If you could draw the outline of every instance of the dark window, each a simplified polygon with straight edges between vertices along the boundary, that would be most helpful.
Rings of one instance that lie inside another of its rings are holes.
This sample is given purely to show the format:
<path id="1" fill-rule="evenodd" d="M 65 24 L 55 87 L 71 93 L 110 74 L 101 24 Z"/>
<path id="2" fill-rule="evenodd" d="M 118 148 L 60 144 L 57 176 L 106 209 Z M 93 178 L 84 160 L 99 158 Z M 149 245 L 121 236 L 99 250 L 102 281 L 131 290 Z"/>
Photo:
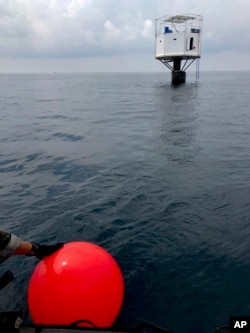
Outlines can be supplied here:
<path id="1" fill-rule="evenodd" d="M 193 45 L 194 47 L 193 43 L 194 45 L 194 39 L 192 36 L 190 39 L 190 43 L 189 50 L 193 50 Z"/>

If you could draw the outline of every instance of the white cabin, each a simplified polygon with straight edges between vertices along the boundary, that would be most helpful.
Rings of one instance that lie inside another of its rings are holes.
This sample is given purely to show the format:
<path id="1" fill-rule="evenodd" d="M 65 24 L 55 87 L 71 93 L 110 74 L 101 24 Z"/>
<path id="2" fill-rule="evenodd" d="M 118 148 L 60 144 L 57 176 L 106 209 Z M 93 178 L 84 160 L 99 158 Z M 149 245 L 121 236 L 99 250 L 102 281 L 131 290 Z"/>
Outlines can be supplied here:
<path id="1" fill-rule="evenodd" d="M 188 14 L 186 15 L 178 15 L 170 17 L 166 16 L 156 19 L 155 34 L 155 45 L 156 51 L 155 58 L 161 60 L 172 61 L 173 58 L 180 57 L 183 59 L 193 59 L 200 58 L 201 48 L 202 15 L 194 15 Z"/>

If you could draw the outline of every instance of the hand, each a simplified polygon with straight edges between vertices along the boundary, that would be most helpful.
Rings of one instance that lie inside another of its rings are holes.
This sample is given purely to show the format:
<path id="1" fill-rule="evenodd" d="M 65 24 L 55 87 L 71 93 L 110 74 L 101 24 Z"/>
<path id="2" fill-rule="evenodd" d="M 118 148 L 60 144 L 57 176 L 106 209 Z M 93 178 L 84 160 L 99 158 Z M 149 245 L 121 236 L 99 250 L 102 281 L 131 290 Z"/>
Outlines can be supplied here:
<path id="1" fill-rule="evenodd" d="M 44 245 L 36 244 L 36 248 L 34 252 L 34 254 L 37 258 L 41 260 L 44 257 L 48 256 L 52 254 L 58 250 L 58 249 L 62 248 L 64 244 L 62 243 L 57 243 L 59 244 L 51 245 Z"/>

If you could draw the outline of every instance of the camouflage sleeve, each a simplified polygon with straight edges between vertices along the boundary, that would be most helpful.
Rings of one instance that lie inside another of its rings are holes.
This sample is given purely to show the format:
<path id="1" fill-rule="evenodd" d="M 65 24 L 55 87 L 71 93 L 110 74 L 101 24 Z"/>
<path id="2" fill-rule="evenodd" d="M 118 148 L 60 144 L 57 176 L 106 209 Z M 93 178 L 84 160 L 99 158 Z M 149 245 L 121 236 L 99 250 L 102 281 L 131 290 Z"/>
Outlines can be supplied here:
<path id="1" fill-rule="evenodd" d="M 0 231 L 0 263 L 7 259 L 8 257 L 12 255 L 19 246 L 21 241 L 18 237 L 12 234 L 7 233 L 2 231 Z"/>
<path id="2" fill-rule="evenodd" d="M 9 242 L 11 238 L 11 234 L 1 231 L 0 232 L 0 251 L 5 248 L 5 247 Z"/>

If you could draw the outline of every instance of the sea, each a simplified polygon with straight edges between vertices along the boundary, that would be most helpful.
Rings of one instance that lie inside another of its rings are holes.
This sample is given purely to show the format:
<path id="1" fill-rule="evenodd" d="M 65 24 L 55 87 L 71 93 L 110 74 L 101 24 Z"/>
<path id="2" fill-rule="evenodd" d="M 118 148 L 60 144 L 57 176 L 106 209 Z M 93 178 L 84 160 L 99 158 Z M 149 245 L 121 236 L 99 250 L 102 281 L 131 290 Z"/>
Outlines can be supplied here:
<path id="1" fill-rule="evenodd" d="M 101 246 L 113 256 L 121 268 L 125 286 L 125 295 L 121 312 L 123 322 L 126 328 L 145 323 L 151 323 L 178 333 L 208 333 L 223 325 L 228 325 L 229 316 L 250 315 L 250 79 L 250 72 L 201 72 L 200 80 L 196 82 L 194 73 L 187 73 L 187 83 L 179 86 L 172 86 L 170 74 L 166 71 L 155 73 L 59 73 L 37 74 L 0 74 L 0 227 L 26 240 L 48 245 L 60 242 L 87 241 Z M 24 310 L 26 323 L 31 323 L 27 302 L 27 294 L 30 277 L 38 262 L 34 257 L 13 256 L 0 266 L 0 275 L 9 268 L 16 278 L 0 292 L 0 311 Z"/>

